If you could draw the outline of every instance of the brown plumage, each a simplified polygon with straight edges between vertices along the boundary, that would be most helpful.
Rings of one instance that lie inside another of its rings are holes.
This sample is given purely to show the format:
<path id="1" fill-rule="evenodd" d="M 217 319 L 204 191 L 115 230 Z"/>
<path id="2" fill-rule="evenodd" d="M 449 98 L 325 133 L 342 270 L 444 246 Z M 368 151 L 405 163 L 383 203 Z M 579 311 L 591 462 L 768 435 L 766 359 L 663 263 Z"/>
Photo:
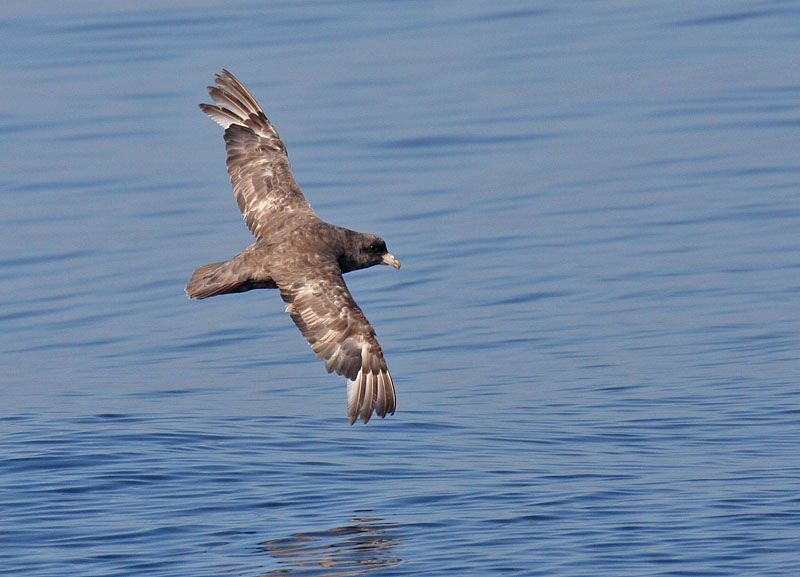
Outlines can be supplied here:
<path id="1" fill-rule="evenodd" d="M 325 223 L 317 216 L 295 182 L 286 150 L 275 129 L 253 97 L 230 72 L 224 70 L 215 77 L 216 87 L 209 87 L 209 93 L 216 105 L 201 104 L 199 108 L 225 129 L 228 170 L 236 199 L 248 228 L 256 238 L 256 242 L 228 261 L 201 266 L 193 273 L 185 290 L 189 297 L 198 299 L 261 288 L 278 288 L 292 318 L 318 357 L 325 360 L 327 370 L 347 377 L 347 406 L 350 425 L 359 417 L 366 423 L 374 412 L 381 417 L 395 412 L 396 402 L 394 386 L 374 330 L 351 295 L 343 279 L 343 273 L 384 263 L 400 269 L 400 263 L 388 252 L 384 241 L 375 235 L 360 233 Z"/>

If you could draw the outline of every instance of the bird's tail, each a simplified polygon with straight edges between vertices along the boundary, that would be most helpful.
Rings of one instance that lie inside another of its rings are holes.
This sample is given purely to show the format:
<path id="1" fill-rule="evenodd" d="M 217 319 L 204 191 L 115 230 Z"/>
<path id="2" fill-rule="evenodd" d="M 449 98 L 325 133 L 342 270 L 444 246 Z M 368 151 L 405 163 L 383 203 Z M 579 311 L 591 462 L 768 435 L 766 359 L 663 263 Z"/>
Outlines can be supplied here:
<path id="1" fill-rule="evenodd" d="M 277 288 L 276 284 L 265 272 L 254 266 L 249 266 L 243 252 L 230 260 L 204 265 L 195 270 L 185 288 L 185 292 L 190 298 L 201 299 L 223 294 L 236 293 L 263 288 Z"/>
<path id="2" fill-rule="evenodd" d="M 195 270 L 185 288 L 186 294 L 191 298 L 198 299 L 202 299 L 229 292 L 231 278 L 226 270 L 228 261 L 204 265 Z"/>

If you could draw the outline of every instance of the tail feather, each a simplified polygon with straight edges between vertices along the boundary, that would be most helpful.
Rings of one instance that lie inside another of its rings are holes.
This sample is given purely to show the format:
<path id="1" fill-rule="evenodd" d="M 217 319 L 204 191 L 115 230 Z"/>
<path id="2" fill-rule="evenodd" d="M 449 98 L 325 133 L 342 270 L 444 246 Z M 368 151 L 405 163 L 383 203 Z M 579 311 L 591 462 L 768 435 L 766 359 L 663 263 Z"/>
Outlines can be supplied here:
<path id="1" fill-rule="evenodd" d="M 262 288 L 278 288 L 271 278 L 260 275 L 250 274 L 255 272 L 239 265 L 233 258 L 232 260 L 204 265 L 195 270 L 185 288 L 186 295 L 194 299 L 202 299 L 222 294 L 237 293 Z"/>
<path id="2" fill-rule="evenodd" d="M 226 289 L 230 287 L 230 276 L 222 273 L 226 262 L 219 262 L 202 266 L 195 270 L 185 288 L 186 294 L 191 298 L 198 299 L 202 299 L 228 292 Z"/>

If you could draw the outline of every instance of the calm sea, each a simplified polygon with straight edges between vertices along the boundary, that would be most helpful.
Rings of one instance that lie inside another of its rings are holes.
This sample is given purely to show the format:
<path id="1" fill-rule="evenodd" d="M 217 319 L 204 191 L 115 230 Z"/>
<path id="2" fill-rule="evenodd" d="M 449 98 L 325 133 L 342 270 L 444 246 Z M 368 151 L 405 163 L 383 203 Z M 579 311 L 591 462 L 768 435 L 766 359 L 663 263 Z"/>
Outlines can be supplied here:
<path id="1" fill-rule="evenodd" d="M 186 576 L 794 576 L 800 574 L 800 49 L 800 2 L 306 2 L 278 3 L 180 1 L 35 3 L 10 0 L 0 16 L 2 83 L 0 134 L 0 576 Z M 347 275 L 350 288 L 376 329 L 398 388 L 398 411 L 392 418 L 347 426 L 344 379 L 326 374 L 289 318 L 276 291 L 255 291 L 197 302 L 186 299 L 182 288 L 196 266 L 231 257 L 251 242 L 229 188 L 221 130 L 197 110 L 215 73 L 224 66 L 238 75 L 258 98 L 287 145 L 297 179 L 320 216 L 333 223 L 383 236 L 404 268 L 379 267 Z"/>

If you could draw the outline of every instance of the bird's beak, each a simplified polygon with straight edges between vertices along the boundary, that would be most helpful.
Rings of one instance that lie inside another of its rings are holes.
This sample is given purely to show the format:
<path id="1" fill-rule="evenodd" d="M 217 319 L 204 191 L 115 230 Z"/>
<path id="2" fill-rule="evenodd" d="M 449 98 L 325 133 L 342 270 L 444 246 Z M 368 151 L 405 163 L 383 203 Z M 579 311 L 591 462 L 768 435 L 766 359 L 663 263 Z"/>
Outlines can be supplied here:
<path id="1" fill-rule="evenodd" d="M 401 269 L 401 264 L 391 253 L 387 253 L 383 255 L 381 263 L 383 264 L 392 266 L 397 269 Z"/>

